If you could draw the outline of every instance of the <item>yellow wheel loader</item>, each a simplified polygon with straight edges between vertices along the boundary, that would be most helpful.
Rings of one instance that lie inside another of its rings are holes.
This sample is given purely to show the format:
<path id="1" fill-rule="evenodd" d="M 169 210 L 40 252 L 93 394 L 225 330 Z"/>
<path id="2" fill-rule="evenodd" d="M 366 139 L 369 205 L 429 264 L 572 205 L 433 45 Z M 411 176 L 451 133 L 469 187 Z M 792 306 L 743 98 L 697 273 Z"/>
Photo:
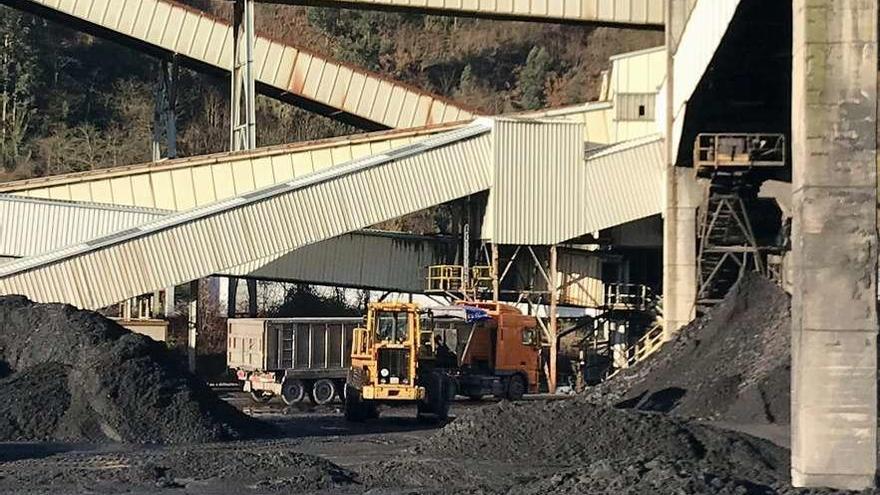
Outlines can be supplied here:
<path id="1" fill-rule="evenodd" d="M 421 311 L 417 305 L 409 303 L 374 303 L 369 306 L 366 318 L 366 327 L 355 329 L 352 343 L 351 364 L 345 387 L 345 418 L 351 421 L 361 421 L 378 416 L 377 405 L 384 403 L 393 404 L 416 403 L 419 418 L 431 417 L 441 420 L 447 419 L 450 401 L 455 397 L 454 381 L 444 370 L 437 368 L 435 342 L 430 328 L 422 331 L 422 321 L 429 314 Z"/>

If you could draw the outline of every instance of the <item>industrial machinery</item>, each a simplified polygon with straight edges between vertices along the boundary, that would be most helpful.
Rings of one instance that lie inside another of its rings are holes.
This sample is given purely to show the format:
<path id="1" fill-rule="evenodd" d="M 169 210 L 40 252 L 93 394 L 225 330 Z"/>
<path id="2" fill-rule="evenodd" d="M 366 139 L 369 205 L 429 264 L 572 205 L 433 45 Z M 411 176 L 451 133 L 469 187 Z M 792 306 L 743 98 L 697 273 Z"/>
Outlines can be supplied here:
<path id="1" fill-rule="evenodd" d="M 374 303 L 369 306 L 366 318 L 366 327 L 354 330 L 351 363 L 345 390 L 346 418 L 353 421 L 361 421 L 378 415 L 377 405 L 384 403 L 395 404 L 416 403 L 419 417 L 432 416 L 441 420 L 447 418 L 450 402 L 457 393 L 476 399 L 489 394 L 514 400 L 521 398 L 525 393 L 537 391 L 540 365 L 540 343 L 534 318 L 525 316 L 511 306 L 478 302 L 461 302 L 453 306 L 425 309 L 410 303 Z"/>
<path id="2" fill-rule="evenodd" d="M 289 405 L 302 401 L 307 395 L 314 404 L 327 404 L 342 392 L 350 364 L 351 340 L 355 328 L 361 324 L 362 318 L 244 318 L 228 320 L 227 366 L 235 370 L 237 378 L 243 382 L 243 388 L 258 402 L 266 402 L 278 395 Z"/>

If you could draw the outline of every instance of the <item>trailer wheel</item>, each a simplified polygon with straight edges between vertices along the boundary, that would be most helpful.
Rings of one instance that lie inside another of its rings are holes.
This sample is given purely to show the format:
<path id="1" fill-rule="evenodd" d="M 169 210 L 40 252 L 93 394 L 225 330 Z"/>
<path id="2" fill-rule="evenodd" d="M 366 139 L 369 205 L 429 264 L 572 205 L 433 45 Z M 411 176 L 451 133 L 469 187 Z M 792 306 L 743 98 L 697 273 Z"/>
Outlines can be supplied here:
<path id="1" fill-rule="evenodd" d="M 336 388 L 334 383 L 328 379 L 320 379 L 315 382 L 312 388 L 310 396 L 313 403 L 317 405 L 324 405 L 330 403 L 336 394 Z"/>
<path id="2" fill-rule="evenodd" d="M 507 392 L 507 398 L 512 401 L 521 400 L 526 392 L 526 386 L 525 381 L 521 375 L 516 374 L 510 377 L 508 381 Z"/>
<path id="3" fill-rule="evenodd" d="M 305 388 L 303 384 L 300 380 L 290 378 L 286 378 L 282 383 L 281 397 L 285 404 L 292 405 L 301 401 L 305 394 Z"/>
<path id="4" fill-rule="evenodd" d="M 257 403 L 268 403 L 273 397 L 273 393 L 261 390 L 255 390 L 251 389 L 250 393 L 252 400 Z"/>

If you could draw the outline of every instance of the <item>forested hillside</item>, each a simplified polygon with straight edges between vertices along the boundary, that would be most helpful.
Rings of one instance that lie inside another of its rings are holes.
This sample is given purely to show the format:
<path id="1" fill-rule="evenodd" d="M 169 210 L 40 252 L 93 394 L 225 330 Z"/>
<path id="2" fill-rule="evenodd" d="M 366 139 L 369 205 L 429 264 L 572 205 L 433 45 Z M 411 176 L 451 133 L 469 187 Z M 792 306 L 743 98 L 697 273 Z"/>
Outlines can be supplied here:
<path id="1" fill-rule="evenodd" d="M 600 72 L 607 68 L 608 55 L 662 44 L 662 32 L 508 22 L 260 4 L 256 15 L 259 32 L 361 66 L 453 99 L 491 114 L 592 100 L 597 96 Z M 149 161 L 158 61 L 129 49 L 5 7 L 0 7 L 0 180 L 47 175 Z M 178 148 L 182 157 L 228 149 L 228 81 L 181 70 L 178 91 Z M 258 144 L 266 145 L 352 133 L 358 130 L 262 97 L 258 99 Z M 211 0 L 187 0 L 189 4 L 228 19 L 230 3 Z"/>

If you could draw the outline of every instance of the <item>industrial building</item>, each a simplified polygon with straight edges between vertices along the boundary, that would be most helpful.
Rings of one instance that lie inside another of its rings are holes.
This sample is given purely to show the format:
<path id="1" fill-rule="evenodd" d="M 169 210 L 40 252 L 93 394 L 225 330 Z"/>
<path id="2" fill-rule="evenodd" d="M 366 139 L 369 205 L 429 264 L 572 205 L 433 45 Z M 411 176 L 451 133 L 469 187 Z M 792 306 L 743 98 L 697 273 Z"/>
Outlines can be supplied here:
<path id="1" fill-rule="evenodd" d="M 420 12 L 442 15 L 665 29 L 666 45 L 612 57 L 598 102 L 492 117 L 421 90 L 260 35 L 252 0 L 236 0 L 232 23 L 168 0 L 0 0 L 5 4 L 129 46 L 167 62 L 231 78 L 233 110 L 229 153 L 192 157 L 157 157 L 153 162 L 0 184 L 0 294 L 22 294 L 36 302 L 65 302 L 89 310 L 124 304 L 123 318 L 132 328 L 170 312 L 176 288 L 214 276 L 236 280 L 273 280 L 449 298 L 462 295 L 523 305 L 539 314 L 548 356 L 547 389 L 557 390 L 557 351 L 561 337 L 589 326 L 590 344 L 610 356 L 612 370 L 637 365 L 700 313 L 718 302 L 746 271 L 772 275 L 792 293 L 792 481 L 795 486 L 869 487 L 874 485 L 877 460 L 877 1 L 639 0 L 453 1 L 315 0 L 301 3 L 338 8 Z M 259 149 L 254 98 L 259 93 L 356 126 L 369 133 Z M 377 224 L 441 205 L 454 207 L 459 221 L 449 236 L 422 236 L 374 229 Z M 174 121 L 170 117 L 161 133 L 174 151 Z M 564 316 L 562 308 L 580 308 L 590 321 Z M 199 323 L 192 315 L 190 346 L 197 347 Z"/>

